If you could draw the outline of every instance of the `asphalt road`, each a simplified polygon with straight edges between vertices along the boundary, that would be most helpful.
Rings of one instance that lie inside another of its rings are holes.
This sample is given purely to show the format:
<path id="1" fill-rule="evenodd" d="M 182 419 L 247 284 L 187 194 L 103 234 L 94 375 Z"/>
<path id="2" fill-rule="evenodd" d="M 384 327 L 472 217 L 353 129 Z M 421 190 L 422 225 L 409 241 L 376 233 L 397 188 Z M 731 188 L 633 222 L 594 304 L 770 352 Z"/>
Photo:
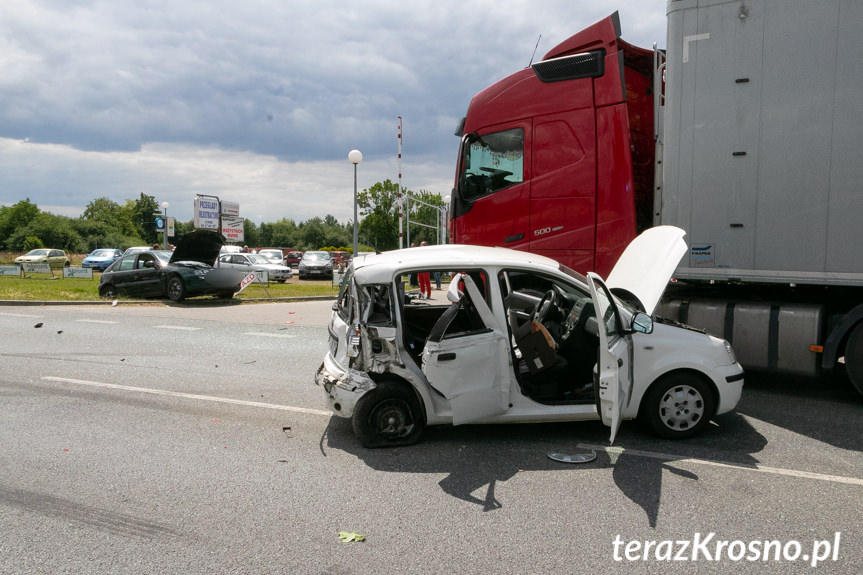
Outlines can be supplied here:
<path id="1" fill-rule="evenodd" d="M 626 421 L 613 448 L 607 448 L 608 432 L 600 423 L 430 428 L 421 444 L 403 449 L 365 450 L 354 439 L 349 422 L 330 416 L 312 377 L 326 350 L 329 302 L 247 305 L 201 302 L 169 306 L 0 306 L 0 573 L 582 573 L 731 573 L 859 573 L 863 564 L 863 402 L 846 382 L 830 380 L 791 380 L 750 374 L 738 412 L 720 416 L 703 436 L 679 443 L 655 439 Z M 551 461 L 548 452 L 582 452 L 596 447 L 597 461 L 579 466 Z M 363 533 L 365 543 L 341 543 L 339 531 Z"/>

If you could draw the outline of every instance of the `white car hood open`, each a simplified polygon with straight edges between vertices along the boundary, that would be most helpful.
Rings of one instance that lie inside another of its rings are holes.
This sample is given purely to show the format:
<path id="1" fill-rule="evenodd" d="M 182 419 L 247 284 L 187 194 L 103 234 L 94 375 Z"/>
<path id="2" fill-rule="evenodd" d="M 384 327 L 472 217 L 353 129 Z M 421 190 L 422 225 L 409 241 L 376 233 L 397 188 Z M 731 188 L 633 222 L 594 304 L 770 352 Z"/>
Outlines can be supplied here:
<path id="1" fill-rule="evenodd" d="M 623 290 L 636 297 L 641 303 L 646 314 L 652 314 L 681 259 L 688 249 L 683 237 L 686 231 L 673 226 L 658 226 L 645 231 L 634 239 L 626 248 L 605 282 L 608 287 L 614 291 Z"/>

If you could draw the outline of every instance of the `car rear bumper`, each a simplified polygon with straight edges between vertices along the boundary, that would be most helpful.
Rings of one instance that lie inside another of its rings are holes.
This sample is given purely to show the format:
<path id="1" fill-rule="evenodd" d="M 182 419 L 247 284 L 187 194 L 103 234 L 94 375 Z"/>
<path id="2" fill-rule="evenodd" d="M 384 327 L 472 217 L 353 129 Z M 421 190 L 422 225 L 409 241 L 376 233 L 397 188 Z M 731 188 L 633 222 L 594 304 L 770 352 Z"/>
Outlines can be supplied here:
<path id="1" fill-rule="evenodd" d="M 347 418 L 351 417 L 360 398 L 370 390 L 376 387 L 375 383 L 365 373 L 349 369 L 344 371 L 333 360 L 332 355 L 328 353 L 323 363 L 319 368 L 315 377 L 315 383 L 323 388 L 326 394 L 328 408 L 336 415 Z"/>

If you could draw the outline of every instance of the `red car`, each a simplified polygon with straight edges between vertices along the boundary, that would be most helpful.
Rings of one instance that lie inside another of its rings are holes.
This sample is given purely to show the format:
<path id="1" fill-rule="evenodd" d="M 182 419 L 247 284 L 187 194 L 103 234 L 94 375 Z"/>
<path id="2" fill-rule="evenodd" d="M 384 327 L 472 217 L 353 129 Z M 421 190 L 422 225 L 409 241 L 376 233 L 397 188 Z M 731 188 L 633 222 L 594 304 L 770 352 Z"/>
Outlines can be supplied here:
<path id="1" fill-rule="evenodd" d="M 298 266 L 301 259 L 302 259 L 303 253 L 302 251 L 291 251 L 286 254 L 283 260 L 283 264 L 290 267 L 294 266 Z"/>

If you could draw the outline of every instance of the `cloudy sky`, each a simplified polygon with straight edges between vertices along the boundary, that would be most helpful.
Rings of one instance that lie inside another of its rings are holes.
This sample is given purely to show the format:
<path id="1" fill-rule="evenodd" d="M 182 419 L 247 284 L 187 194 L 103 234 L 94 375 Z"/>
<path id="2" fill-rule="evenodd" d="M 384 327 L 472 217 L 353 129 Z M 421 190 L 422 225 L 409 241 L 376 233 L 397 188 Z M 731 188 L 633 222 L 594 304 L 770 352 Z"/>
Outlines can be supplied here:
<path id="1" fill-rule="evenodd" d="M 46 211 L 77 217 L 91 199 L 104 196 L 121 203 L 145 193 L 170 204 L 169 215 L 189 221 L 195 194 L 208 194 L 239 203 L 241 215 L 261 223 L 288 217 L 299 221 L 331 213 L 342 222 L 352 218 L 353 169 L 346 156 L 354 147 L 364 154 L 357 174 L 360 189 L 398 175 L 397 117 L 403 117 L 402 175 L 404 187 L 447 195 L 452 185 L 458 140 L 452 133 L 474 94 L 501 78 L 528 65 L 541 33 L 536 59 L 574 33 L 618 9 L 624 39 L 639 46 L 665 45 L 665 0 L 441 0 L 336 2 L 329 0 L 1 0 L 0 5 L 0 204 L 9 205 L 28 197 Z"/>

